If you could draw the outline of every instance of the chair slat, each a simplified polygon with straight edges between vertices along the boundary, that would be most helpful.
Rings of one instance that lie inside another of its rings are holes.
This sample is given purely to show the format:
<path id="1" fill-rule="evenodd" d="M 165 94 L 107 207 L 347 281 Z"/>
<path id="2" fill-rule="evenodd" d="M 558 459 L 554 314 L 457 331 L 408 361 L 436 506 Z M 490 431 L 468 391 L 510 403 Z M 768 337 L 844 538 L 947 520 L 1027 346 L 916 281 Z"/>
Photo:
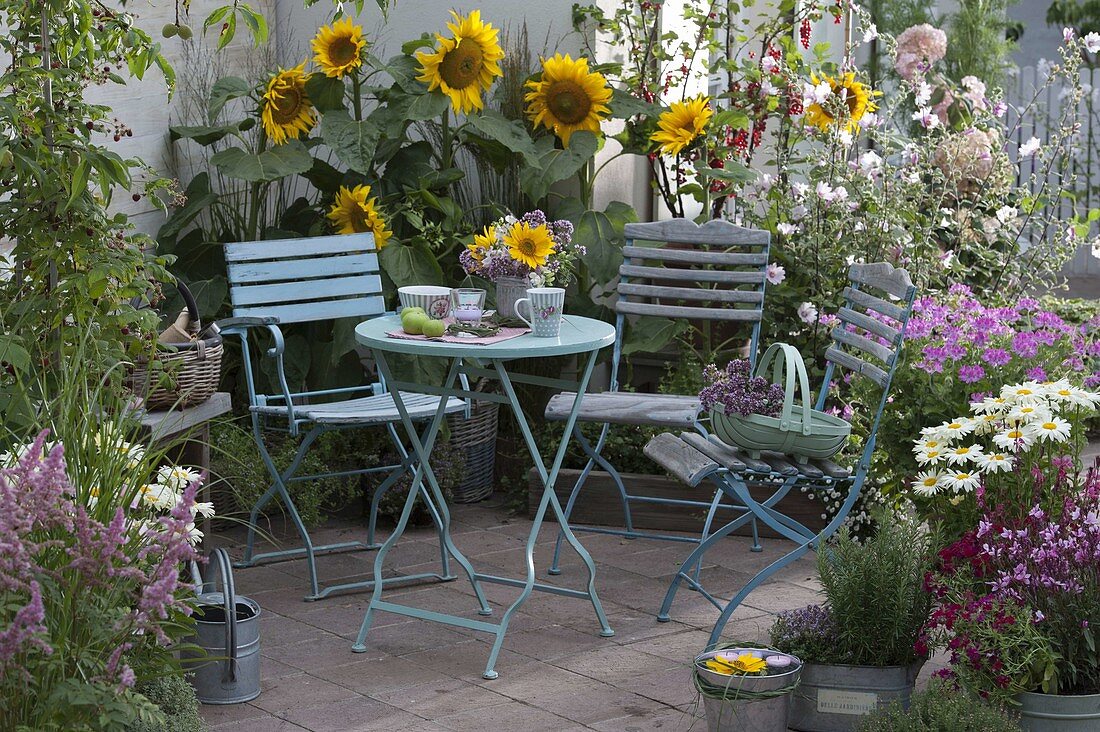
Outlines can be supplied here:
<path id="1" fill-rule="evenodd" d="M 266 262 L 244 262 L 228 264 L 229 281 L 234 284 L 270 282 L 323 277 L 345 276 L 378 272 L 378 256 L 372 252 L 359 254 Z"/>
<path id="2" fill-rule="evenodd" d="M 835 480 L 840 480 L 848 478 L 851 474 L 850 470 L 839 465 L 829 460 L 812 458 L 809 462 L 815 466 L 826 476 Z"/>
<path id="3" fill-rule="evenodd" d="M 731 284 L 744 284 L 763 285 L 765 277 L 765 273 L 761 271 L 739 271 L 684 269 L 680 269 L 622 264 L 619 273 L 621 277 L 639 278 L 653 280 L 686 281 Z"/>
<path id="4" fill-rule="evenodd" d="M 276 305 L 262 305 L 251 307 L 234 308 L 234 317 L 263 316 L 273 316 L 279 319 L 280 323 L 304 322 L 351 317 L 366 317 L 379 315 L 385 312 L 384 300 L 381 294 L 369 297 Z"/>
<path id="5" fill-rule="evenodd" d="M 635 260 L 648 260 L 703 265 L 707 264 L 725 266 L 763 266 L 767 264 L 768 255 L 764 253 L 736 253 L 714 252 L 656 247 L 624 246 L 623 251 L 624 258 Z"/>
<path id="6" fill-rule="evenodd" d="M 624 235 L 626 239 L 636 239 L 666 242 L 676 242 L 720 245 L 725 246 L 767 246 L 771 240 L 769 232 L 762 230 L 747 229 L 719 219 L 708 221 L 700 226 L 687 219 L 677 218 L 655 222 L 625 224 Z"/>
<path id="7" fill-rule="evenodd" d="M 375 251 L 374 235 L 370 233 L 289 239 L 281 239 L 225 244 L 225 258 L 227 262 L 259 261 L 281 259 L 289 257 L 305 257 Z"/>
<path id="8" fill-rule="evenodd" d="M 620 391 L 586 394 L 581 404 L 577 419 L 581 422 L 611 423 L 620 424 L 688 428 L 696 423 L 701 408 L 698 396 L 686 395 L 656 394 Z M 552 421 L 565 421 L 571 413 L 575 396 L 574 392 L 564 392 L 554 396 L 550 399 L 544 412 L 545 419 Z"/>
<path id="9" fill-rule="evenodd" d="M 774 452 L 761 452 L 761 459 L 771 467 L 776 472 L 786 477 L 799 476 L 801 472 L 798 466 L 781 454 Z"/>
<path id="10" fill-rule="evenodd" d="M 846 287 L 843 292 L 844 297 L 854 303 L 899 321 L 903 319 L 906 311 L 903 307 L 895 305 L 868 293 L 856 290 L 850 287 Z"/>
<path id="11" fill-rule="evenodd" d="M 838 311 L 837 315 L 842 322 L 852 324 L 886 339 L 896 345 L 900 334 L 898 330 L 874 318 L 846 307 L 841 307 Z"/>
<path id="12" fill-rule="evenodd" d="M 726 303 L 763 303 L 763 292 L 750 290 L 732 290 L 680 287 L 673 287 L 627 283 L 623 283 L 618 286 L 619 295 L 630 295 L 654 298 L 667 298 L 673 300 L 693 300 Z"/>
<path id="13" fill-rule="evenodd" d="M 690 486 L 696 486 L 707 476 L 721 467 L 715 462 L 670 433 L 660 433 L 650 440 L 643 449 L 643 453 L 663 467 L 670 473 Z"/>
<path id="14" fill-rule="evenodd" d="M 890 363 L 894 354 L 891 349 L 851 331 L 846 330 L 844 326 L 837 326 L 831 333 L 833 339 L 837 342 L 857 349 L 873 356 L 886 364 Z"/>
<path id="15" fill-rule="evenodd" d="M 759 322 L 762 318 L 762 311 L 759 307 L 738 309 L 730 308 L 713 308 L 682 306 L 673 306 L 645 303 L 638 303 L 619 300 L 615 306 L 616 311 L 623 314 L 644 315 L 655 316 L 667 318 L 690 318 L 712 320 L 750 322 Z"/>
<path id="16" fill-rule="evenodd" d="M 826 351 L 825 356 L 827 360 L 869 378 L 884 389 L 888 382 L 888 374 L 880 368 L 862 360 L 856 356 L 845 352 L 831 345 Z"/>
<path id="17" fill-rule="evenodd" d="M 680 435 L 681 440 L 732 472 L 736 473 L 745 472 L 749 468 L 742 460 L 735 449 L 727 445 L 709 441 L 702 435 L 696 432 L 685 432 Z"/>
<path id="18" fill-rule="evenodd" d="M 317 280 L 304 282 L 289 282 L 270 284 L 235 286 L 230 289 L 231 300 L 235 306 L 242 306 L 316 300 L 354 295 L 373 295 L 381 293 L 382 285 L 380 275 L 363 275 L 359 276 Z"/>
<path id="19" fill-rule="evenodd" d="M 852 265 L 849 271 L 849 277 L 851 281 L 887 292 L 898 298 L 907 299 L 914 286 L 907 271 L 903 269 L 897 268 L 886 262 Z"/>

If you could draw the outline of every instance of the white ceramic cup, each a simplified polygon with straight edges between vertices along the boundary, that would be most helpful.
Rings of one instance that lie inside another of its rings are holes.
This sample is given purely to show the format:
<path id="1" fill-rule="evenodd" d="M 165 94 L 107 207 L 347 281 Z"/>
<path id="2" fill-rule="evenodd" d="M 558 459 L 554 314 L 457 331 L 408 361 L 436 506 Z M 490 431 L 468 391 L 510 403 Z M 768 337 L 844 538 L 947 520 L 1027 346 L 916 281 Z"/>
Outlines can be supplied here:
<path id="1" fill-rule="evenodd" d="M 533 336 L 540 337 L 558 337 L 560 332 L 565 296 L 565 289 L 548 287 L 546 288 L 531 288 L 527 290 L 527 297 L 517 300 L 515 304 L 516 316 L 525 322 L 531 328 Z M 530 312 L 530 319 L 523 316 L 520 311 L 525 303 Z"/>

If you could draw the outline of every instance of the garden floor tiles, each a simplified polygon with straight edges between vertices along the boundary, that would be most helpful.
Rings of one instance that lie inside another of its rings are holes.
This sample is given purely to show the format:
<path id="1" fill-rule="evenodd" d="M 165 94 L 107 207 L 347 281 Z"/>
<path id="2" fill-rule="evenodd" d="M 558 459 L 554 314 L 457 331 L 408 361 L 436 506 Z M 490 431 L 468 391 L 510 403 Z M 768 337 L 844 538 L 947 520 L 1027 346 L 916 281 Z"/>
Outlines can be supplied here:
<path id="1" fill-rule="evenodd" d="M 702 647 L 719 612 L 700 595 L 682 587 L 673 606 L 671 623 L 659 623 L 654 619 L 669 581 L 691 549 L 690 545 L 580 533 L 580 539 L 597 560 L 597 588 L 616 636 L 603 639 L 589 602 L 536 592 L 514 617 L 496 666 L 501 678 L 489 682 L 481 678 L 494 636 L 380 612 L 367 638 L 367 654 L 353 654 L 350 648 L 370 598 L 369 590 L 341 594 L 316 602 L 302 602 L 307 590 L 305 563 L 299 558 L 236 571 L 237 589 L 261 604 L 262 695 L 247 704 L 202 707 L 204 716 L 215 732 L 371 732 L 481 732 L 597 730 L 636 732 L 700 729 L 689 669 L 691 656 Z M 522 575 L 524 543 L 530 524 L 491 501 L 453 508 L 456 541 L 480 572 Z M 814 557 L 802 559 L 753 593 L 732 618 L 726 636 L 763 641 L 774 613 L 816 601 Z M 731 596 L 754 571 L 789 551 L 790 543 L 765 539 L 763 553 L 749 553 L 749 538 L 733 537 L 716 547 L 703 569 L 703 583 L 718 596 Z M 427 582 L 385 588 L 385 599 L 477 619 L 474 595 L 459 566 L 452 565 L 459 578 L 449 583 Z M 437 570 L 440 555 L 431 526 L 408 530 L 404 546 L 385 559 L 386 575 Z M 575 552 L 564 550 L 561 576 L 545 575 L 558 530 L 548 523 L 535 546 L 538 580 L 568 587 L 583 587 L 588 575 Z M 317 563 L 322 582 L 371 578 L 373 551 L 322 557 Z M 365 522 L 340 518 L 315 533 L 316 542 L 364 537 Z M 486 583 L 482 584 L 497 621 L 519 592 L 518 588 Z M 244 532 L 237 527 L 213 540 L 240 557 Z M 282 547 L 297 547 L 297 537 L 277 518 L 270 527 Z M 389 528 L 382 528 L 377 540 L 385 540 Z"/>

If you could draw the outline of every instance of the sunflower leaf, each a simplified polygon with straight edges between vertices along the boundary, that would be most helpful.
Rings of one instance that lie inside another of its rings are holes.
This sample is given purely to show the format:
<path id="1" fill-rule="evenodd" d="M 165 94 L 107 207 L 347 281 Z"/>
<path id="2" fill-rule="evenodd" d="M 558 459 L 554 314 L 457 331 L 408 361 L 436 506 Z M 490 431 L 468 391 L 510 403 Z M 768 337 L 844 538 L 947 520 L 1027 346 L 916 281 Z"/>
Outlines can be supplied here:
<path id="1" fill-rule="evenodd" d="M 551 186 L 555 183 L 575 175 L 596 153 L 598 146 L 598 138 L 590 132 L 581 130 L 572 134 L 569 147 L 564 149 L 552 149 L 542 155 L 540 161 L 542 170 L 536 174 L 525 177 L 521 185 L 525 194 L 534 202 L 542 201 L 548 194 Z"/>
<path id="2" fill-rule="evenodd" d="M 414 121 L 420 121 L 434 119 L 442 116 L 449 106 L 449 102 L 445 94 L 434 92 L 427 92 L 416 97 L 408 108 L 407 119 Z"/>
<path id="3" fill-rule="evenodd" d="M 528 165 L 538 168 L 543 167 L 538 151 L 523 125 L 519 121 L 507 119 L 498 112 L 486 111 L 481 114 L 469 118 L 468 124 L 484 137 L 497 142 L 503 145 L 512 152 L 523 156 L 524 160 Z"/>
<path id="4" fill-rule="evenodd" d="M 376 148 L 381 134 L 380 128 L 372 120 L 354 121 L 344 110 L 333 110 L 323 116 L 321 126 L 321 137 L 343 163 L 347 165 L 353 170 L 364 175 L 369 174 L 373 166 Z"/>
<path id="5" fill-rule="evenodd" d="M 236 147 L 231 147 L 214 154 L 210 160 L 224 175 L 233 178 L 253 182 L 269 182 L 292 175 L 304 173 L 312 167 L 312 158 L 304 146 L 297 139 L 256 155 Z"/>
<path id="6" fill-rule="evenodd" d="M 217 118 L 227 102 L 232 99 L 247 96 L 252 90 L 252 85 L 240 77 L 228 76 L 217 80 L 211 88 L 208 104 L 209 121 L 213 123 Z"/>
<path id="7" fill-rule="evenodd" d="M 612 90 L 612 98 L 609 106 L 614 117 L 624 119 L 639 115 L 654 115 L 660 108 L 634 96 L 623 90 L 617 88 Z"/>
<path id="8" fill-rule="evenodd" d="M 323 113 L 328 111 L 344 109 L 344 98 L 345 88 L 343 83 L 340 79 L 332 78 L 320 73 L 313 73 L 305 83 L 305 92 L 316 109 Z"/>
<path id="9" fill-rule="evenodd" d="M 411 285 L 436 284 L 443 285 L 444 276 L 439 263 L 425 241 L 415 239 L 407 243 L 392 243 L 379 251 L 379 263 L 396 287 Z"/>

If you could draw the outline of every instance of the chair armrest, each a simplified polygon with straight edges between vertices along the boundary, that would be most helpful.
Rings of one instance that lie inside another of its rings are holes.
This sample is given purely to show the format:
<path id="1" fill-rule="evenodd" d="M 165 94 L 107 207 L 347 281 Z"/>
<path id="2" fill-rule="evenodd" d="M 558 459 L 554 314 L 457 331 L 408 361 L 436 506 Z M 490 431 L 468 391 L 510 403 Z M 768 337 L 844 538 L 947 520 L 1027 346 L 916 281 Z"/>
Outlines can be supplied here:
<path id="1" fill-rule="evenodd" d="M 249 357 L 248 330 L 255 327 L 267 328 L 273 339 L 274 345 L 265 352 L 268 357 L 275 359 L 277 376 L 281 392 L 280 396 L 286 406 L 291 436 L 297 433 L 292 396 L 286 380 L 283 360 L 285 341 L 277 317 L 265 316 L 261 317 L 232 317 L 218 321 L 213 325 L 226 335 L 236 335 L 241 338 L 247 384 L 251 406 L 257 406 L 261 401 L 256 391 L 253 378 L 251 361 Z"/>
<path id="2" fill-rule="evenodd" d="M 231 329 L 273 325 L 278 325 L 279 319 L 273 316 L 258 317 L 245 316 L 243 317 L 233 317 L 222 319 L 213 324 L 223 331 Z"/>

